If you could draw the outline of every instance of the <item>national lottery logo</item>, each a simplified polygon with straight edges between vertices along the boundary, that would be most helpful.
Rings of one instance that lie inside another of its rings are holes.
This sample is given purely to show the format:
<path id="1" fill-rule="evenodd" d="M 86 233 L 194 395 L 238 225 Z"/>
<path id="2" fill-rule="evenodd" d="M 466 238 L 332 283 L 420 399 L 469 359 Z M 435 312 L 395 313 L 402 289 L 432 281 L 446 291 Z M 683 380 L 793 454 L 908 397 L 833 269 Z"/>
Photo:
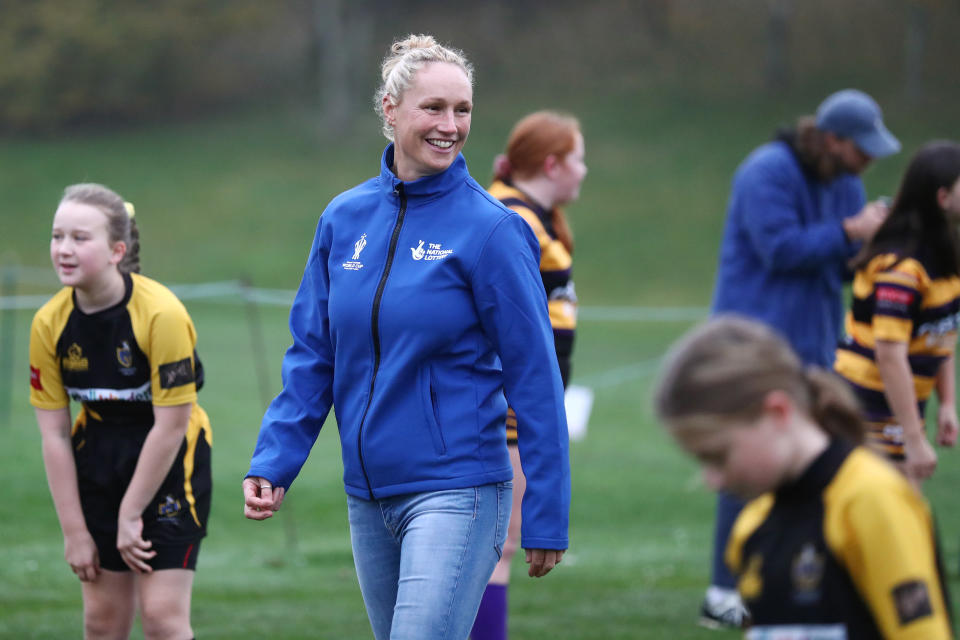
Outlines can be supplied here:
<path id="1" fill-rule="evenodd" d="M 418 246 L 410 248 L 413 260 L 418 261 L 435 261 L 442 260 L 453 254 L 453 249 L 444 249 L 442 243 L 428 242 L 424 248 L 425 242 L 420 240 Z"/>
<path id="2" fill-rule="evenodd" d="M 418 261 L 422 259 L 425 255 L 425 251 L 423 248 L 424 242 L 420 239 L 419 244 L 416 248 L 411 248 L 412 256 L 413 259 Z"/>

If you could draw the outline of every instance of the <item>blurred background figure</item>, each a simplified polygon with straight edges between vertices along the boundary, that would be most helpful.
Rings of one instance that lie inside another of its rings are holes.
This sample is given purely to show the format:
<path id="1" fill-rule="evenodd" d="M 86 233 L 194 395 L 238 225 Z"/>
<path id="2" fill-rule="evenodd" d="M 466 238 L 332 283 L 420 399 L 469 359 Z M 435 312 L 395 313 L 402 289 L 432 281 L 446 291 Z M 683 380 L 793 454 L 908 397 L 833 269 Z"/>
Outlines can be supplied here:
<path id="1" fill-rule="evenodd" d="M 761 320 L 784 336 L 805 363 L 829 368 L 840 336 L 843 309 L 842 286 L 849 278 L 847 263 L 862 243 L 870 238 L 886 216 L 886 207 L 880 202 L 867 203 L 860 175 L 873 160 L 899 152 L 900 144 L 884 125 L 880 108 L 871 97 L 858 90 L 846 89 L 827 96 L 813 116 L 801 117 L 793 128 L 777 132 L 775 139 L 754 150 L 738 168 L 734 176 L 719 255 L 712 314 L 735 312 Z M 701 608 L 701 623 L 705 626 L 742 626 L 746 614 L 734 589 L 734 579 L 723 563 L 722 555 L 731 526 L 743 503 L 722 491 L 718 494 L 711 581 Z"/>
<path id="2" fill-rule="evenodd" d="M 934 390 L 939 399 L 937 443 L 953 447 L 958 433 L 955 392 L 955 356 L 960 303 L 960 246 L 957 229 L 960 218 L 960 145 L 950 141 L 935 141 L 923 146 L 910 160 L 887 219 L 851 263 L 856 270 L 853 286 L 853 303 L 845 321 L 846 337 L 837 350 L 835 368 L 851 385 L 868 421 L 870 441 L 891 460 L 918 486 L 936 469 L 937 456 L 927 437 L 924 418 L 926 402 Z"/>
<path id="3" fill-rule="evenodd" d="M 472 126 L 473 69 L 461 52 L 438 44 L 432 36 L 411 36 L 393 43 L 381 69 L 382 82 L 375 101 L 388 145 L 382 155 L 380 175 L 340 195 L 324 210 L 289 320 L 294 341 L 283 361 L 284 388 L 265 413 L 248 475 L 243 482 L 247 518 L 270 518 L 303 465 L 331 407 L 335 406 L 341 444 L 353 556 L 360 588 L 375 638 L 466 639 L 473 623 L 487 582 L 502 552 L 509 518 L 512 471 L 505 436 L 506 392 L 524 429 L 519 434 L 530 509 L 523 536 L 530 576 L 543 577 L 561 560 L 568 543 L 570 480 L 563 389 L 536 259 L 536 240 L 527 223 L 490 199 L 469 174 L 461 152 Z"/>
<path id="4" fill-rule="evenodd" d="M 127 638 L 138 609 L 146 639 L 193 638 L 190 615 L 194 571 L 210 508 L 211 490 L 210 446 L 212 442 L 209 418 L 196 402 L 203 376 L 196 349 L 196 330 L 184 306 L 166 287 L 140 274 L 139 235 L 132 206 L 113 191 L 97 183 L 68 186 L 54 216 L 50 255 L 63 288 L 34 316 L 30 344 L 30 397 L 41 433 L 44 463 L 50 490 L 63 534 L 65 559 L 82 583 L 85 638 Z M 71 426 L 70 399 L 83 404 L 75 423 Z"/>
<path id="5" fill-rule="evenodd" d="M 899 473 L 862 445 L 865 428 L 853 395 L 840 379 L 823 369 L 803 363 L 784 340 L 763 324 L 740 317 L 728 316 L 713 319 L 689 332 L 670 349 L 655 391 L 655 412 L 684 450 L 700 462 L 706 485 L 750 501 L 737 518 L 724 558 L 738 577 L 738 588 L 752 619 L 748 637 L 869 638 L 947 640 L 953 637 L 931 514 L 924 500 Z"/>
<path id="6" fill-rule="evenodd" d="M 494 181 L 489 190 L 492 195 L 524 218 L 536 235 L 540 248 L 540 274 L 546 291 L 557 359 L 564 387 L 569 383 L 576 321 L 577 300 L 572 277 L 573 236 L 561 206 L 578 199 L 581 184 L 587 172 L 584 141 L 579 122 L 575 117 L 551 111 L 537 111 L 526 116 L 516 123 L 508 138 L 505 153 L 497 156 L 494 163 Z M 520 542 L 522 514 L 521 502 L 526 486 L 517 445 L 517 431 L 524 428 L 510 408 L 507 414 L 507 439 L 514 476 L 512 507 L 508 534 L 502 555 L 487 586 L 471 635 L 472 640 L 501 640 L 507 638 L 508 590 L 511 563 Z"/>

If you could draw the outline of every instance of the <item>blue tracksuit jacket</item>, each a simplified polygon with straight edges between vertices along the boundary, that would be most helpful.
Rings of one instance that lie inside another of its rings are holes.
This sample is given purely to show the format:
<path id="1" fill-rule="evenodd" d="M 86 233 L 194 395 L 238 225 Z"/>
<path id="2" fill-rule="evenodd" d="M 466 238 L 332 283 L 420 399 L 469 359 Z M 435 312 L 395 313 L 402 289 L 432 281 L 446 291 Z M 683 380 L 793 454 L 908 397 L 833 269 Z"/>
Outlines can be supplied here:
<path id="1" fill-rule="evenodd" d="M 304 463 L 332 404 L 340 432 L 346 493 L 368 499 L 425 491 L 468 487 L 509 480 L 512 473 L 505 441 L 506 394 L 525 428 L 518 444 L 528 485 L 523 500 L 522 547 L 566 549 L 570 492 L 568 445 L 562 388 L 539 268 L 539 245 L 525 220 L 499 203 L 471 178 L 461 154 L 445 172 L 410 182 L 401 181 L 391 172 L 393 145 L 382 156 L 380 175 L 336 197 L 322 214 L 301 283 L 289 316 L 293 343 L 283 359 L 283 389 L 266 411 L 248 475 L 260 476 L 288 489 Z"/>
<path id="2" fill-rule="evenodd" d="M 787 339 L 805 363 L 829 368 L 832 364 L 842 325 L 843 305 L 842 284 L 852 276 L 845 264 L 859 247 L 848 241 L 842 227 L 842 220 L 859 212 L 865 204 L 865 193 L 861 178 L 847 173 L 826 183 L 805 172 L 787 140 L 775 140 L 759 147 L 745 159 L 734 176 L 721 248 L 712 313 L 734 312 L 753 317 L 776 329 Z"/>

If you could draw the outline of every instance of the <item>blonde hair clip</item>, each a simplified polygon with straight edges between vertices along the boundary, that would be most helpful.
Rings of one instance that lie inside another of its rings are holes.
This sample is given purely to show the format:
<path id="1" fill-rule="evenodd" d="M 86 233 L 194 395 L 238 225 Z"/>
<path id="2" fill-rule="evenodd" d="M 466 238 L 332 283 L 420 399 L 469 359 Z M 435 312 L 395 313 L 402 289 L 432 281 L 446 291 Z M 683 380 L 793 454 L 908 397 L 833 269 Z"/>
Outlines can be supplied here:
<path id="1" fill-rule="evenodd" d="M 124 202 L 124 206 L 129 218 L 132 219 L 135 215 L 135 210 L 134 205 L 130 202 Z"/>

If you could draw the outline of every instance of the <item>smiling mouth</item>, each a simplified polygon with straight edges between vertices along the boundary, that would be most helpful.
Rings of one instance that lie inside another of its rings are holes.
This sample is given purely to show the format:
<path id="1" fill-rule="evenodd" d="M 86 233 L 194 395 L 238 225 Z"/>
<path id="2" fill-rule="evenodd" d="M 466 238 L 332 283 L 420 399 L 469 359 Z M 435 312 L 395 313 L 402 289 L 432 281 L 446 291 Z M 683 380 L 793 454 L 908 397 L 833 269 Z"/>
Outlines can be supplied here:
<path id="1" fill-rule="evenodd" d="M 439 149 L 445 150 L 450 148 L 454 145 L 454 141 L 450 140 L 427 139 L 428 144 L 435 147 Z"/>

